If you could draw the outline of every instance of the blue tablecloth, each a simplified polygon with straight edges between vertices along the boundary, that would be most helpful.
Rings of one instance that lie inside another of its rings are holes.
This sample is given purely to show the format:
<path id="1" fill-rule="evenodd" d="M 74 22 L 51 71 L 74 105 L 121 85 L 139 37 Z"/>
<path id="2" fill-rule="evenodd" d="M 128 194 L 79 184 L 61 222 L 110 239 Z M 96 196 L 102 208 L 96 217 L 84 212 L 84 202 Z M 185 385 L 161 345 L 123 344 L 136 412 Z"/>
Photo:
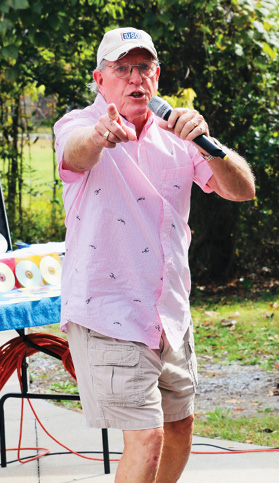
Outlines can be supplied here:
<path id="1" fill-rule="evenodd" d="M 61 305 L 60 288 L 49 286 L 45 286 L 39 289 L 33 290 L 24 289 L 14 290 L 0 294 L 0 331 L 7 330 L 24 328 L 52 324 L 60 322 L 60 311 Z"/>

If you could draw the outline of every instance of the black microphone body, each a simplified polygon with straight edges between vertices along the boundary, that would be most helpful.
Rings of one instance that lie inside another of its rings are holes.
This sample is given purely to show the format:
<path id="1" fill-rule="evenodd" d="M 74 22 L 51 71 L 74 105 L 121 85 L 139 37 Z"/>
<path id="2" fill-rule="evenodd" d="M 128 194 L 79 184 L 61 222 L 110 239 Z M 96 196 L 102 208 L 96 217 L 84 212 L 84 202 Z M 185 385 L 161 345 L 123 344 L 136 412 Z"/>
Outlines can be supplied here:
<path id="1" fill-rule="evenodd" d="M 158 96 L 153 96 L 150 100 L 148 104 L 149 108 L 153 111 L 155 115 L 167 121 L 173 109 L 168 102 L 164 100 Z M 217 157 L 223 158 L 227 157 L 227 153 L 223 152 L 221 148 L 217 146 L 204 135 L 202 134 L 193 139 L 193 140 L 197 145 L 203 149 L 212 156 Z"/>

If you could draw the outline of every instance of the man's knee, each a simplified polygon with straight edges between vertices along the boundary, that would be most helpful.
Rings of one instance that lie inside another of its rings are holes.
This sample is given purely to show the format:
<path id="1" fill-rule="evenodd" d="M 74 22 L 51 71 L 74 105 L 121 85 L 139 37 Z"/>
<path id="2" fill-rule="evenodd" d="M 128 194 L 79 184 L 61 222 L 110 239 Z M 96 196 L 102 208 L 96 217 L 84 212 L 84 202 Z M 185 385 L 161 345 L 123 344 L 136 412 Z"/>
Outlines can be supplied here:
<path id="1" fill-rule="evenodd" d="M 165 423 L 164 427 L 165 431 L 169 431 L 175 433 L 191 434 L 193 430 L 194 422 L 194 416 L 193 414 L 188 417 L 181 420 Z"/>
<path id="2" fill-rule="evenodd" d="M 161 426 L 160 428 L 156 428 L 143 430 L 133 431 L 124 431 L 124 440 L 125 448 L 127 449 L 129 448 L 135 450 L 136 447 L 139 451 L 139 447 L 142 452 L 149 452 L 160 455 L 161 450 L 163 442 L 164 434 L 164 430 Z"/>

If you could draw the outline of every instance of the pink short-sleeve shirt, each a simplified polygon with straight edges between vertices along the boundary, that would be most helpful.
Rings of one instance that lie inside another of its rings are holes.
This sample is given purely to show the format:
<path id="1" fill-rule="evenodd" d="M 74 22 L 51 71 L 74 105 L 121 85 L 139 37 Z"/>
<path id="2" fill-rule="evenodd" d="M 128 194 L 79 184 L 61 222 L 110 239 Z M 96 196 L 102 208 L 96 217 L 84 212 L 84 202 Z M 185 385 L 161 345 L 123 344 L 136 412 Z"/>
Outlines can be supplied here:
<path id="1" fill-rule="evenodd" d="M 66 250 L 62 273 L 61 324 L 62 330 L 66 330 L 67 321 L 71 321 L 110 337 L 141 342 L 154 349 L 158 348 L 163 328 L 172 347 L 177 350 L 190 323 L 190 274 L 188 260 L 188 251 L 191 237 L 188 222 L 192 182 L 196 182 L 205 192 L 212 192 L 206 183 L 212 175 L 210 167 L 191 143 L 183 141 L 158 126 L 156 116 L 150 115 L 138 140 L 119 144 L 113 149 L 104 149 L 100 160 L 91 171 L 76 173 L 62 168 L 64 146 L 71 132 L 77 128 L 94 125 L 100 116 L 106 113 L 107 105 L 100 93 L 93 104 L 82 110 L 75 110 L 67 114 L 55 124 L 56 150 L 60 176 L 63 183 L 63 197 L 66 214 Z M 135 126 L 122 119 L 130 128 Z"/>

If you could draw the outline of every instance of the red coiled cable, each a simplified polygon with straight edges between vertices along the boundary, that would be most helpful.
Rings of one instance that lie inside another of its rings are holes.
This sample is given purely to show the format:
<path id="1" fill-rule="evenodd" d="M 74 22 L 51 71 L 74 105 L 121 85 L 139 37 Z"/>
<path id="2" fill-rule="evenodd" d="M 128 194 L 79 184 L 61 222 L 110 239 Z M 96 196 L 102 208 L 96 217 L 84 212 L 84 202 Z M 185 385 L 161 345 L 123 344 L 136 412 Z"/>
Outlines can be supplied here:
<path id="1" fill-rule="evenodd" d="M 17 368 L 18 377 L 21 385 L 21 379 L 20 375 L 21 367 L 24 358 L 31 356 L 40 350 L 32 347 L 28 347 L 22 338 L 23 337 L 17 337 L 7 342 L 2 346 L 0 348 L 0 390 L 1 390 Z M 65 368 L 76 381 L 76 376 L 71 356 L 69 349 L 68 342 L 64 339 L 48 333 L 36 333 L 28 335 L 28 340 L 43 348 L 49 349 L 60 357 Z"/>
<path id="2" fill-rule="evenodd" d="M 0 392 L 16 369 L 22 391 L 21 368 L 24 359 L 40 351 L 40 348 L 46 348 L 60 357 L 65 368 L 76 381 L 76 376 L 67 340 L 48 333 L 35 333 L 27 335 L 24 340 L 21 336 L 10 340 L 0 347 Z M 7 451 L 17 451 L 18 459 L 19 463 L 25 463 L 49 454 L 50 450 L 43 448 L 21 448 L 24 401 L 22 398 L 21 410 L 20 429 L 18 448 L 12 448 Z M 39 419 L 30 400 L 31 399 L 27 399 L 31 409 L 36 419 L 42 428 L 49 437 L 58 444 L 70 452 L 83 458 L 96 461 L 103 461 L 103 458 L 94 458 L 85 456 L 72 450 L 57 440 L 48 432 Z M 44 453 L 35 456 L 24 461 L 21 460 L 20 453 L 23 450 L 44 450 Z M 37 348 L 27 346 L 28 342 L 36 344 L 39 347 Z M 119 461 L 119 459 L 110 459 L 110 461 Z"/>

